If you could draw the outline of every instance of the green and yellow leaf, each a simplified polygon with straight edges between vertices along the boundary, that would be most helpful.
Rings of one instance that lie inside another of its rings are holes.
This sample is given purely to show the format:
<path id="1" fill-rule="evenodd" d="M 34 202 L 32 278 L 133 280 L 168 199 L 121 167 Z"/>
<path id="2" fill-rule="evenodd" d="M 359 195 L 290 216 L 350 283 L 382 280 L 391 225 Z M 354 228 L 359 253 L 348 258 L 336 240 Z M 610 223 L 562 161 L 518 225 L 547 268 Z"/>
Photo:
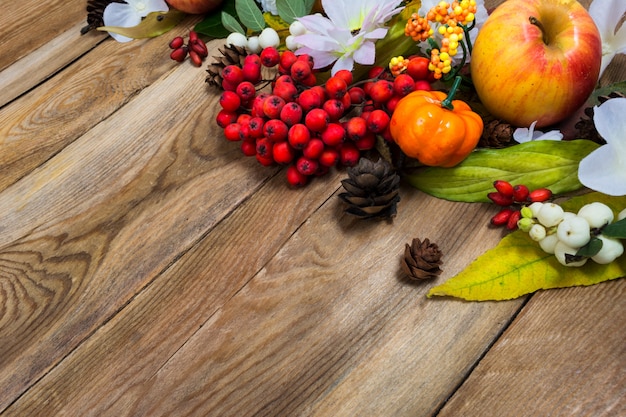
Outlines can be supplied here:
<path id="1" fill-rule="evenodd" d="M 487 194 L 493 190 L 493 181 L 499 179 L 508 181 L 514 184 L 524 184 L 533 189 L 546 187 L 551 189 L 555 194 L 561 194 L 582 188 L 577 173 L 580 160 L 600 145 L 588 140 L 574 140 L 572 141 L 533 141 L 501 149 L 479 149 L 472 153 L 460 164 L 452 168 L 430 167 L 405 176 L 409 183 L 420 190 L 437 197 L 453 201 L 474 202 L 488 202 Z"/>
<path id="2" fill-rule="evenodd" d="M 560 264 L 553 255 L 545 253 L 538 244 L 529 238 L 527 233 L 518 230 L 504 237 L 499 244 L 479 257 L 463 271 L 442 284 L 431 289 L 427 297 L 440 296 L 451 296 L 473 301 L 504 300 L 516 298 L 539 290 L 577 286 L 586 286 L 626 276 L 626 253 L 609 265 L 601 265 L 589 260 L 583 267 L 567 267 Z M 626 197 L 611 197 L 598 193 L 590 193 L 570 200 L 562 204 L 563 208 L 569 211 L 577 211 L 582 205 L 596 201 L 605 203 L 617 213 L 626 207 Z"/>
<path id="3" fill-rule="evenodd" d="M 96 30 L 115 33 L 124 36 L 135 39 L 150 38 L 162 35 L 173 28 L 184 18 L 186 14 L 174 9 L 172 9 L 167 12 L 154 12 L 150 13 L 137 25 L 133 27 L 101 26 Z"/>

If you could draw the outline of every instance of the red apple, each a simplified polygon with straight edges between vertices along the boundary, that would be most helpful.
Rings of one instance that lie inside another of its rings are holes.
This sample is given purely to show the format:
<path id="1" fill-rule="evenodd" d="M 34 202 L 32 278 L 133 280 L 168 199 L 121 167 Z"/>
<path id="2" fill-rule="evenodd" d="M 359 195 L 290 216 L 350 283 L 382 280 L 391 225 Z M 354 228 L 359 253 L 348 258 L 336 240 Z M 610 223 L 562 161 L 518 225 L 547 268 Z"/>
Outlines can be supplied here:
<path id="1" fill-rule="evenodd" d="M 527 127 L 536 120 L 536 127 L 551 125 L 564 119 L 580 108 L 595 88 L 599 75 L 602 53 L 601 37 L 595 24 L 585 8 L 575 0 L 507 0 L 493 11 L 478 33 L 471 56 L 471 76 L 481 102 L 491 114 L 516 126 Z"/>
<path id="2" fill-rule="evenodd" d="M 211 11 L 215 9 L 220 6 L 223 2 L 223 0 L 166 0 L 167 3 L 172 7 L 183 12 L 191 14 L 203 14 Z"/>

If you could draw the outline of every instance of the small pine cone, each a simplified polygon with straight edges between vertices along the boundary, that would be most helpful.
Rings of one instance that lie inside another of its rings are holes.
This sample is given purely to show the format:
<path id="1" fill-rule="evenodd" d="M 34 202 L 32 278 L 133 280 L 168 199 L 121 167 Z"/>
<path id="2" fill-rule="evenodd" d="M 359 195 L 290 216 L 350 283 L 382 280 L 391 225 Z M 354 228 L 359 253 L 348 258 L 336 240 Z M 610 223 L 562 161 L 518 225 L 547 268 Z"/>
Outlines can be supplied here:
<path id="1" fill-rule="evenodd" d="M 600 144 L 605 144 L 606 142 L 598 133 L 593 120 L 594 114 L 594 106 L 584 108 L 584 112 L 585 116 L 580 118 L 580 120 L 574 126 L 577 131 L 577 137 L 588 139 Z M 597 98 L 598 102 L 601 104 L 612 98 L 624 98 L 625 96 L 622 92 L 615 91 L 605 95 L 599 95 Z"/>
<path id="2" fill-rule="evenodd" d="M 405 273 L 412 279 L 418 280 L 436 278 L 442 271 L 439 266 L 442 264 L 442 253 L 436 243 L 431 243 L 427 237 L 423 242 L 415 238 L 409 246 L 408 242 L 405 247 L 404 257 L 402 261 L 402 267 Z"/>
<path id="3" fill-rule="evenodd" d="M 509 124 L 496 119 L 485 124 L 481 138 L 478 144 L 479 147 L 496 148 L 503 148 L 512 144 L 511 142 L 513 137 L 514 127 Z"/>
<path id="4" fill-rule="evenodd" d="M 397 212 L 397 204 L 400 199 L 399 190 L 400 176 L 395 172 L 390 164 L 382 158 L 375 162 L 362 157 L 357 165 L 348 169 L 349 178 L 341 181 L 346 192 L 340 193 L 339 198 L 349 205 L 345 212 L 361 218 L 393 218 Z"/>
<path id="5" fill-rule="evenodd" d="M 122 0 L 88 0 L 86 8 L 87 14 L 87 25 L 81 29 L 81 34 L 85 34 L 90 31 L 99 27 L 104 26 L 103 17 L 104 9 L 111 3 L 126 3 Z"/>
<path id="6" fill-rule="evenodd" d="M 246 48 L 233 45 L 224 45 L 224 47 L 219 49 L 220 55 L 212 57 L 213 61 L 209 65 L 206 71 L 207 71 L 208 75 L 205 81 L 210 85 L 221 88 L 222 80 L 222 70 L 229 65 L 234 65 L 243 66 L 245 58 L 248 54 L 248 50 Z"/>

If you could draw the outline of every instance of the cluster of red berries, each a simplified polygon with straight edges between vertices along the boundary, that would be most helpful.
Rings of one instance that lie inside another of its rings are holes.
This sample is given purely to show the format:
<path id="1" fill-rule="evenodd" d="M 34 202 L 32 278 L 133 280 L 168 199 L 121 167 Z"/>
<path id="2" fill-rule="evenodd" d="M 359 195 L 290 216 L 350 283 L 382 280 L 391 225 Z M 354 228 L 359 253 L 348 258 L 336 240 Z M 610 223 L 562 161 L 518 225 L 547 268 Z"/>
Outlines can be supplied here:
<path id="1" fill-rule="evenodd" d="M 198 35 L 194 30 L 190 31 L 187 44 L 186 45 L 183 37 L 179 36 L 176 37 L 170 41 L 169 46 L 172 50 L 170 54 L 170 58 L 178 62 L 183 62 L 189 54 L 190 61 L 196 66 L 200 67 L 203 61 L 208 55 L 208 50 L 204 41 L 198 37 Z"/>
<path id="2" fill-rule="evenodd" d="M 531 191 L 527 186 L 520 184 L 513 186 L 510 182 L 502 180 L 496 180 L 493 185 L 496 191 L 488 193 L 487 197 L 494 203 L 503 208 L 491 218 L 491 224 L 495 226 L 506 226 L 507 229 L 512 230 L 517 229 L 518 221 L 522 218 L 520 209 L 512 206 L 530 204 L 537 202 L 544 202 L 552 198 L 552 191 L 546 188 L 539 188 Z"/>
<path id="3" fill-rule="evenodd" d="M 312 57 L 308 55 L 296 55 L 290 50 L 279 52 L 275 47 L 266 47 L 258 54 L 250 54 L 245 57 L 242 65 L 229 65 L 222 69 L 222 92 L 219 101 L 222 108 L 216 118 L 218 125 L 223 128 L 226 139 L 233 141 L 241 141 L 241 151 L 248 156 L 254 156 L 264 166 L 276 164 L 285 165 L 287 180 L 293 186 L 305 186 L 311 177 L 323 175 L 336 165 L 349 166 L 356 165 L 362 153 L 375 147 L 377 134 L 390 140 L 389 125 L 392 112 L 399 99 L 417 88 L 430 89 L 430 84 L 426 81 L 428 74 L 423 74 L 423 79 L 417 80 L 407 73 L 394 77 L 382 67 L 375 67 L 370 70 L 368 82 L 354 83 L 352 72 L 347 70 L 338 71 L 323 84 L 319 86 Z M 270 80 L 263 80 L 261 74 L 263 67 L 276 69 L 276 75 Z M 263 85 L 271 84 L 271 91 L 264 90 Z"/>

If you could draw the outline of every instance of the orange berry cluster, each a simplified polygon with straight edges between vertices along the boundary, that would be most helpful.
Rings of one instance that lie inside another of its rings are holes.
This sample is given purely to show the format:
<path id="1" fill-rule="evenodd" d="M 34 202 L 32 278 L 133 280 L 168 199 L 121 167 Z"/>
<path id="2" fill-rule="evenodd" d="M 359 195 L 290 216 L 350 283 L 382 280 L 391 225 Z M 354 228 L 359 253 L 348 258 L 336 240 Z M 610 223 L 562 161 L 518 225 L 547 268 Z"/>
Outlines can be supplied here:
<path id="1" fill-rule="evenodd" d="M 440 48 L 434 48 L 431 52 L 431 63 L 429 68 L 434 74 L 435 79 L 439 79 L 452 70 L 452 58 L 457 54 L 459 45 L 464 36 L 464 29 L 459 25 L 466 25 L 474 21 L 477 8 L 475 0 L 456 0 L 451 3 L 442 1 L 430 10 L 425 17 L 421 17 L 414 12 L 405 24 L 405 35 L 416 41 L 425 41 L 434 34 L 431 23 L 439 24 L 437 31 L 442 37 Z"/>
<path id="2" fill-rule="evenodd" d="M 389 63 L 389 69 L 394 77 L 398 76 L 400 74 L 406 70 L 410 61 L 410 60 L 402 56 L 398 56 L 392 58 Z"/>

